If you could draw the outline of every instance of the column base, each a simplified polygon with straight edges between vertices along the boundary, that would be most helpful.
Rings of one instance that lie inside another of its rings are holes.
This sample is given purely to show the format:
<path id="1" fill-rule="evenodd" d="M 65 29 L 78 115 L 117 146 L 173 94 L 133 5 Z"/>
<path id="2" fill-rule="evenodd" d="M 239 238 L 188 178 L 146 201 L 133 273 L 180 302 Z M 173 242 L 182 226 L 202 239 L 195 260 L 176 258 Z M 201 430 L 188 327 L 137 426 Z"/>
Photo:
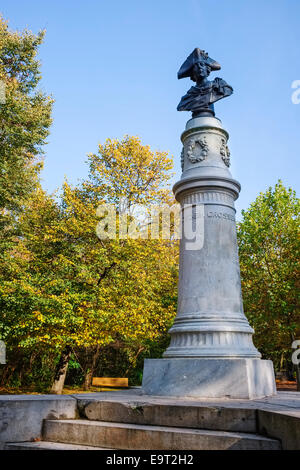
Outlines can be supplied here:
<path id="1" fill-rule="evenodd" d="M 145 359 L 142 388 L 142 394 L 158 396 L 206 398 L 220 398 L 253 399 L 276 395 L 276 386 L 272 361 L 266 360 L 246 358 L 236 359 L 228 359 L 180 358 L 172 358 L 168 359 Z"/>

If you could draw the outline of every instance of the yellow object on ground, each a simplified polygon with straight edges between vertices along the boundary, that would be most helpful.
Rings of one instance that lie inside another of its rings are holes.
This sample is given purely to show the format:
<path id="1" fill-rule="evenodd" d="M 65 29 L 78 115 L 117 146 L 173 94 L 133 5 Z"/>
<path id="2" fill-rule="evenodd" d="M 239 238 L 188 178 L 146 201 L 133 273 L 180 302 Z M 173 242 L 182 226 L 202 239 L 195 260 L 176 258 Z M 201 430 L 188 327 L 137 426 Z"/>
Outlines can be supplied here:
<path id="1" fill-rule="evenodd" d="M 92 386 L 107 387 L 123 387 L 127 388 L 128 386 L 128 378 L 118 378 L 98 377 L 94 377 L 92 381 Z"/>

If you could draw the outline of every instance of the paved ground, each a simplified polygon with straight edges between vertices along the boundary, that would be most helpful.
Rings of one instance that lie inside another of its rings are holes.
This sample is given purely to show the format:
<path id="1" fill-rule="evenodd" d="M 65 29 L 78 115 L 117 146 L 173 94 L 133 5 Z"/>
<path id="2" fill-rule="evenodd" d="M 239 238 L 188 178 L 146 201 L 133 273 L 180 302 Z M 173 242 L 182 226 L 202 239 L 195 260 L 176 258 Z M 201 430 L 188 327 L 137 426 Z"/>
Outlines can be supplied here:
<path id="1" fill-rule="evenodd" d="M 300 417 L 300 392 L 294 392 L 279 391 L 276 396 L 253 400 L 221 399 L 172 398 L 158 397 L 143 395 L 140 388 L 135 388 L 131 389 L 118 391 L 109 391 L 97 393 L 90 393 L 76 394 L 70 395 L 78 400 L 82 400 L 86 401 L 91 400 L 99 400 L 119 401 L 119 400 L 131 402 L 157 403 L 179 405 L 187 404 L 190 406 L 218 406 L 234 408 L 235 407 L 240 408 L 268 410 L 283 412 L 292 412 L 294 416 Z"/>

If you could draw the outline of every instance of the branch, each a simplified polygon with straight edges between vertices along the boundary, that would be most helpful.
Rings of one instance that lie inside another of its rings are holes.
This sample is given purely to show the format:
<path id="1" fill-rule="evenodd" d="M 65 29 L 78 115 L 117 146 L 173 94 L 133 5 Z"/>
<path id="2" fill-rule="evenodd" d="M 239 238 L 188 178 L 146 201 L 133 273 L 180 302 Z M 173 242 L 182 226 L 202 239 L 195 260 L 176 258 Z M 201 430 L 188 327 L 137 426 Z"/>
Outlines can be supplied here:
<path id="1" fill-rule="evenodd" d="M 98 280 L 97 285 L 99 285 L 102 280 L 106 277 L 108 273 L 116 264 L 116 262 L 114 262 L 109 266 L 104 268 L 104 269 Z"/>

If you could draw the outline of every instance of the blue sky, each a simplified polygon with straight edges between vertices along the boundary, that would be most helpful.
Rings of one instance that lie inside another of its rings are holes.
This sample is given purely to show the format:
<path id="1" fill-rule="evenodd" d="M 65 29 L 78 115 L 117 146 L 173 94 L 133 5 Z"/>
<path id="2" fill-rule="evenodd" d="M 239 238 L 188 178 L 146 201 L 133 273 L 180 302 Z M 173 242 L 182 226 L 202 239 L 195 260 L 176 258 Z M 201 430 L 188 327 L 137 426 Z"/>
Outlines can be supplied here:
<path id="1" fill-rule="evenodd" d="M 211 77 L 220 76 L 233 86 L 235 94 L 215 104 L 216 114 L 230 134 L 231 172 L 242 184 L 242 191 L 236 204 L 238 211 L 247 208 L 260 192 L 273 185 L 279 179 L 299 192 L 300 106 L 291 103 L 292 82 L 300 79 L 299 51 L 300 47 L 300 0 L 160 0 L 142 1 L 130 0 L 40 1 L 2 0 L 0 10 L 5 19 L 9 19 L 11 29 L 47 30 L 45 41 L 40 50 L 43 78 L 39 88 L 55 97 L 54 121 L 46 150 L 43 186 L 51 192 L 60 187 L 66 175 L 73 184 L 87 175 L 86 154 L 97 150 L 97 144 L 109 137 L 121 138 L 126 134 L 140 136 L 144 144 L 149 144 L 153 149 L 168 150 L 174 157 L 176 174 L 174 181 L 180 177 L 180 137 L 190 113 L 175 111 L 179 100 L 192 84 L 188 79 L 177 81 L 177 72 L 184 59 L 196 47 L 204 49 L 222 65 L 222 70 Z"/>

